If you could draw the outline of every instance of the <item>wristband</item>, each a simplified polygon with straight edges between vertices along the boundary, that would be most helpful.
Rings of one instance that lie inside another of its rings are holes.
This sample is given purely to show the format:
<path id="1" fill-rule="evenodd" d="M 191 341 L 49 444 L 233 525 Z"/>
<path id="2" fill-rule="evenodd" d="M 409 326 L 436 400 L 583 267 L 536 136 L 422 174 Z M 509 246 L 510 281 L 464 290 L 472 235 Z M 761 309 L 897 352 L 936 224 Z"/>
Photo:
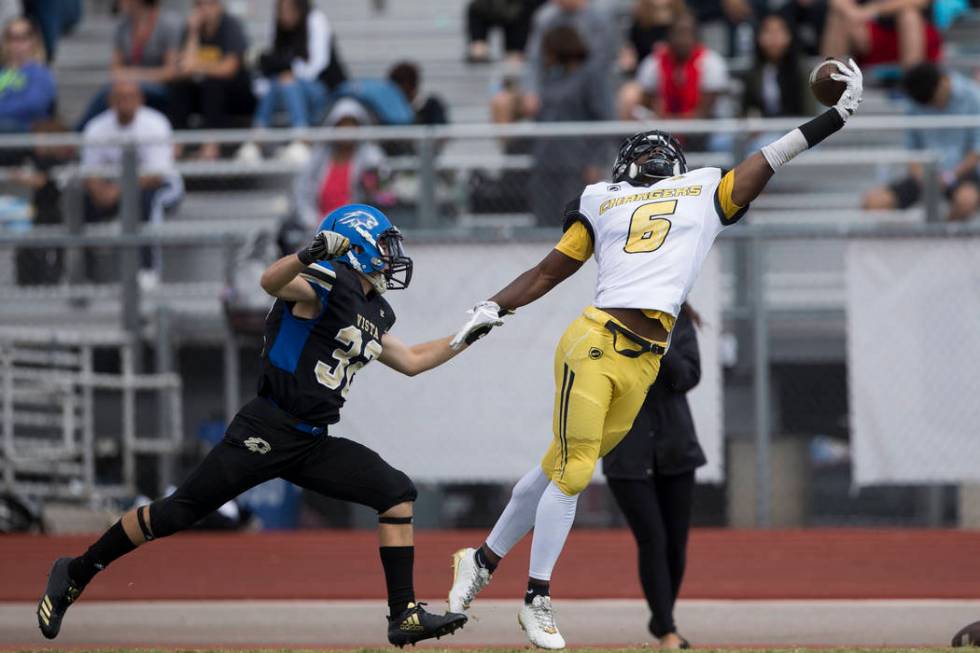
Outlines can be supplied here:
<path id="1" fill-rule="evenodd" d="M 820 115 L 788 133 L 776 141 L 762 148 L 761 152 L 769 164 L 773 171 L 808 149 L 818 144 L 844 126 L 844 119 L 836 109 L 831 108 Z"/>

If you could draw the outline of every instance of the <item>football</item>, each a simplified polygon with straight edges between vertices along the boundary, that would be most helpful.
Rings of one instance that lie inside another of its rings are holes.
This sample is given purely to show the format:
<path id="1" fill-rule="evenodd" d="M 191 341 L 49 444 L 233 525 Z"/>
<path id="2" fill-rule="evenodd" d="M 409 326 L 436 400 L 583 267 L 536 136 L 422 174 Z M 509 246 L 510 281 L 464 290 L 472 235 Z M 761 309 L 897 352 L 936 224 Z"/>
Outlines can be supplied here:
<path id="1" fill-rule="evenodd" d="M 980 621 L 976 621 L 962 628 L 952 639 L 951 646 L 956 647 L 965 647 L 980 646 Z"/>
<path id="2" fill-rule="evenodd" d="M 809 78 L 810 88 L 815 98 L 824 106 L 831 107 L 835 105 L 846 88 L 846 82 L 832 80 L 831 74 L 839 72 L 838 67 L 834 65 L 835 59 L 829 58 L 817 65 L 812 71 Z"/>

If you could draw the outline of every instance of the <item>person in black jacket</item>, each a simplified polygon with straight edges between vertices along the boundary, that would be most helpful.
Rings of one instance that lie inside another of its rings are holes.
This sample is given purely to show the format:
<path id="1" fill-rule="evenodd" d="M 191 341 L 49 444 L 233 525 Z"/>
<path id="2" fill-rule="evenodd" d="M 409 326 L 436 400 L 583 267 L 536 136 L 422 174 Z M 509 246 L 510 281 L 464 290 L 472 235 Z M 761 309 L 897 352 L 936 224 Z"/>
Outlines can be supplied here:
<path id="1" fill-rule="evenodd" d="M 684 574 L 696 468 L 705 464 L 706 459 L 697 439 L 686 395 L 700 380 L 700 359 L 695 327 L 700 324 L 700 316 L 685 302 L 674 329 L 669 352 L 662 358 L 660 371 L 631 430 L 619 445 L 604 458 L 603 467 L 611 491 L 623 513 L 637 542 L 640 580 L 652 614 L 648 627 L 664 648 L 689 648 L 687 641 L 679 635 L 673 617 L 673 609 Z"/>

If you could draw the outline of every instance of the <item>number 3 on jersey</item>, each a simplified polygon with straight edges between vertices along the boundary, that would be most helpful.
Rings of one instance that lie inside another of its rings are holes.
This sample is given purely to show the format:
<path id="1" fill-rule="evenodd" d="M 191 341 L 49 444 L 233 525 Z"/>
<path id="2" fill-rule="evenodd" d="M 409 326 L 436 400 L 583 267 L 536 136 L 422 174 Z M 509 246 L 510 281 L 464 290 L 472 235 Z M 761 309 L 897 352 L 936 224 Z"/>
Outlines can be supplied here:
<path id="1" fill-rule="evenodd" d="M 624 251 L 628 253 L 646 253 L 655 251 L 662 246 L 671 228 L 671 220 L 659 216 L 671 215 L 675 213 L 677 205 L 677 199 L 647 203 L 640 206 L 632 213 L 630 224 L 630 229 Z"/>
<path id="2" fill-rule="evenodd" d="M 363 366 L 380 355 L 383 349 L 380 343 L 373 339 L 369 338 L 364 346 L 361 330 L 353 326 L 349 326 L 340 330 L 336 336 L 337 340 L 347 346 L 347 349 L 339 348 L 334 350 L 333 357 L 337 360 L 337 364 L 331 368 L 328 364 L 322 361 L 318 361 L 315 368 L 315 373 L 319 383 L 332 390 L 339 389 L 346 379 L 346 383 L 341 391 L 342 398 L 346 399 L 354 376 Z M 351 363 L 351 359 L 361 355 L 367 360 Z"/>

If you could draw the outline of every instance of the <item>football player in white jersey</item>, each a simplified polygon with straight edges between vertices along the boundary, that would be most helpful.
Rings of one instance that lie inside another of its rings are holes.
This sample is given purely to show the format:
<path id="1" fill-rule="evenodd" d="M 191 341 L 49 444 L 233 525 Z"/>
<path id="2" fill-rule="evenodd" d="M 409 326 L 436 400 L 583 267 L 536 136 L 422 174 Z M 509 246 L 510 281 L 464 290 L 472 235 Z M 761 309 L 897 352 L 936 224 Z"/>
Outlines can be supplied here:
<path id="1" fill-rule="evenodd" d="M 556 348 L 553 440 L 543 459 L 515 485 L 511 499 L 482 547 L 462 549 L 454 554 L 454 582 L 449 594 L 449 611 L 462 613 L 488 582 L 498 562 L 534 527 L 528 588 L 518 620 L 533 645 L 552 650 L 566 646 L 557 627 L 549 595 L 551 573 L 570 530 L 578 496 L 589 483 L 598 460 L 620 442 L 630 428 L 658 371 L 674 322 L 718 233 L 738 221 L 781 165 L 841 129 L 860 103 L 863 87 L 861 70 L 851 60 L 848 66 L 838 62 L 833 78 L 847 85 L 837 105 L 750 156 L 728 172 L 709 167 L 688 171 L 681 147 L 671 135 L 658 131 L 640 132 L 623 142 L 614 165 L 612 182 L 592 184 L 566 208 L 563 239 L 538 265 L 523 273 L 493 297 L 477 304 L 453 342 L 458 345 L 499 324 L 500 317 L 543 296 L 595 255 L 598 271 L 594 302 L 567 329 Z M 687 644 L 676 632 L 661 638 L 662 647 L 681 648 Z"/>

